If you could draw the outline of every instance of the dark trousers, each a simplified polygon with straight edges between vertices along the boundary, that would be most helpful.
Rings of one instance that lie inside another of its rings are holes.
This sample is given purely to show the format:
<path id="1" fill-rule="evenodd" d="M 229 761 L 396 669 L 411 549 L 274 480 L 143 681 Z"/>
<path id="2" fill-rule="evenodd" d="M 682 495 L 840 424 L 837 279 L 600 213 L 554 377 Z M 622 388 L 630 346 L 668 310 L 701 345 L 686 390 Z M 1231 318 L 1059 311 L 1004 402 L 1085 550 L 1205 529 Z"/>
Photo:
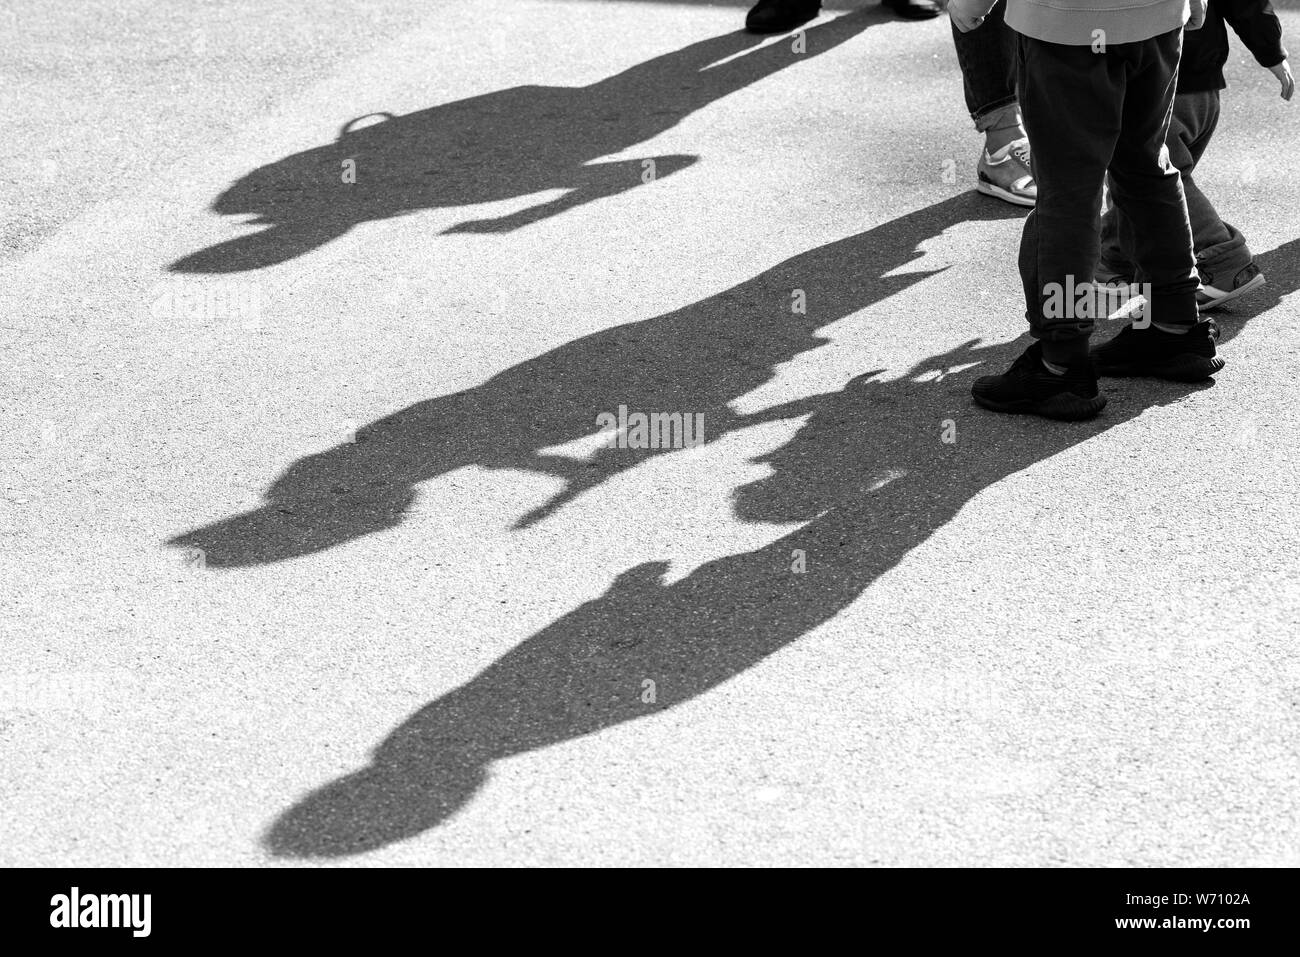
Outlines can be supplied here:
<path id="1" fill-rule="evenodd" d="M 1044 309 L 1053 291 L 1092 284 L 1100 247 L 1099 226 L 1103 187 L 1109 167 L 1114 204 L 1123 212 L 1121 243 L 1131 251 L 1136 267 L 1152 286 L 1147 315 L 1154 324 L 1191 325 L 1197 321 L 1195 293 L 1198 285 L 1187 209 L 1178 170 L 1171 165 L 1165 144 L 1175 92 L 1182 37 L 1181 28 L 1147 40 L 1106 46 L 1104 53 L 1090 47 L 1055 44 L 1020 35 L 1017 74 L 1021 108 L 1032 151 L 1032 169 L 1038 190 L 1037 205 L 1025 221 L 1019 263 L 1032 335 L 1049 342 L 1086 341 L 1095 325 L 1087 310 Z"/>
<path id="2" fill-rule="evenodd" d="M 1235 275 L 1252 261 L 1252 254 L 1239 230 L 1222 219 L 1212 203 L 1195 182 L 1193 174 L 1216 129 L 1220 113 L 1220 95 L 1218 90 L 1179 93 L 1175 99 L 1170 127 L 1166 142 L 1171 162 L 1180 172 L 1191 225 L 1198 267 L 1210 276 L 1212 284 L 1230 288 Z M 1130 256 L 1123 248 L 1120 239 L 1122 214 L 1111 202 L 1102 217 L 1101 232 L 1102 247 L 1100 265 L 1109 275 L 1132 276 L 1140 282 Z"/>
<path id="3" fill-rule="evenodd" d="M 972 31 L 963 34 L 953 25 L 952 29 L 957 56 L 962 72 L 966 105 L 978 128 L 982 131 L 981 118 L 1017 101 L 1015 85 L 1016 75 L 1017 33 L 1007 26 L 1004 19 L 1006 0 L 999 0 L 982 23 Z"/>

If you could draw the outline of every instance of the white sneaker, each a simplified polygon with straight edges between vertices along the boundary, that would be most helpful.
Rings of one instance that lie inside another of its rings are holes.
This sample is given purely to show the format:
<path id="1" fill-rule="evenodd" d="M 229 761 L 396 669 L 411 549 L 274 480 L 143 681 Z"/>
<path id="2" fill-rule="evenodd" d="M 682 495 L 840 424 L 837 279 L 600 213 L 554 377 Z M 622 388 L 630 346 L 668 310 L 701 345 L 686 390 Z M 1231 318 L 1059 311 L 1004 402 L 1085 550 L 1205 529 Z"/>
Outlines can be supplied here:
<path id="1" fill-rule="evenodd" d="M 1028 140 L 1023 138 L 1011 142 L 991 155 L 985 148 L 978 164 L 978 178 L 977 191 L 1020 206 L 1035 206 L 1037 197 L 1037 190 L 1030 168 L 1030 149 Z"/>
<path id="2" fill-rule="evenodd" d="M 1213 284 L 1215 280 L 1211 274 L 1198 266 L 1198 272 L 1202 283 L 1197 292 L 1198 312 L 1204 312 L 1221 307 L 1266 284 L 1266 279 L 1256 264 L 1252 262 L 1240 270 L 1233 279 L 1232 286 L 1228 288 L 1221 288 Z"/>

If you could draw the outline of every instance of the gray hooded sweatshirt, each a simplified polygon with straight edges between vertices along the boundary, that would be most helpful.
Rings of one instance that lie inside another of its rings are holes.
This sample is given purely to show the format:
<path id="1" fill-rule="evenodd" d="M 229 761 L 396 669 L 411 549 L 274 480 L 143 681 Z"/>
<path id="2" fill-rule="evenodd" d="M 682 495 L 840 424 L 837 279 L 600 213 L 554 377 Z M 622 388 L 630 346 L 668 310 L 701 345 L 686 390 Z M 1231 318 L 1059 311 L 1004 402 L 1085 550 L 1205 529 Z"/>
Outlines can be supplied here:
<path id="1" fill-rule="evenodd" d="M 1021 34 L 1048 42 L 1070 45 L 1092 45 L 1100 39 L 1107 45 L 1146 40 L 1184 26 L 1190 15 L 1189 0 L 1007 0 L 1005 19 L 1007 24 Z"/>

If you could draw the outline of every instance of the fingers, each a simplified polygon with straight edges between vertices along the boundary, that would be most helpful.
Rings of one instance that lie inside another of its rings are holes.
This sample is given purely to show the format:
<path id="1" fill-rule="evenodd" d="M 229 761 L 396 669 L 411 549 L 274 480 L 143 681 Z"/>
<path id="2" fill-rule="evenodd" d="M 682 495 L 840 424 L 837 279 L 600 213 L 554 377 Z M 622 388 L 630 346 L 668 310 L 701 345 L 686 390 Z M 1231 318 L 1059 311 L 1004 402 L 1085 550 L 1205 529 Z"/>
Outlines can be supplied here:
<path id="1" fill-rule="evenodd" d="M 1293 96 L 1295 89 L 1295 82 L 1294 77 L 1287 63 L 1284 61 L 1280 64 L 1270 68 L 1280 83 L 1280 96 L 1285 100 L 1289 101 Z"/>

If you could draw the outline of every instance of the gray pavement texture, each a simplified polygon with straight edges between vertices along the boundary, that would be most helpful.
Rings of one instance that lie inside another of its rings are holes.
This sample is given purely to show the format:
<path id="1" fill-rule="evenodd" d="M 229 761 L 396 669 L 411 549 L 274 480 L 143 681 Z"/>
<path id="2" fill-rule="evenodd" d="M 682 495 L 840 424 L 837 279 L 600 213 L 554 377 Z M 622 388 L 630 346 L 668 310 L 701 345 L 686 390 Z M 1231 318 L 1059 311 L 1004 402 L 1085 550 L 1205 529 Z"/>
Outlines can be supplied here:
<path id="1" fill-rule="evenodd" d="M 1108 380 L 1106 413 L 1081 425 L 1001 417 L 971 407 L 970 379 L 1007 362 L 1025 342 L 1015 255 L 1023 211 L 973 193 L 978 141 L 965 114 L 948 21 L 898 22 L 873 5 L 841 4 L 808 27 L 806 52 L 738 33 L 745 5 L 557 0 L 90 3 L 16 1 L 5 5 L 0 323 L 4 346 L 0 591 L 0 865 L 570 864 L 1293 865 L 1300 863 L 1300 586 L 1296 550 L 1300 244 L 1297 113 L 1238 43 L 1202 186 L 1246 233 L 1270 284 L 1221 318 L 1226 369 L 1211 386 Z M 620 408 L 704 414 L 706 443 L 677 451 L 604 448 L 595 417 Z M 1298 46 L 1300 10 L 1284 3 L 1284 25 Z"/>

